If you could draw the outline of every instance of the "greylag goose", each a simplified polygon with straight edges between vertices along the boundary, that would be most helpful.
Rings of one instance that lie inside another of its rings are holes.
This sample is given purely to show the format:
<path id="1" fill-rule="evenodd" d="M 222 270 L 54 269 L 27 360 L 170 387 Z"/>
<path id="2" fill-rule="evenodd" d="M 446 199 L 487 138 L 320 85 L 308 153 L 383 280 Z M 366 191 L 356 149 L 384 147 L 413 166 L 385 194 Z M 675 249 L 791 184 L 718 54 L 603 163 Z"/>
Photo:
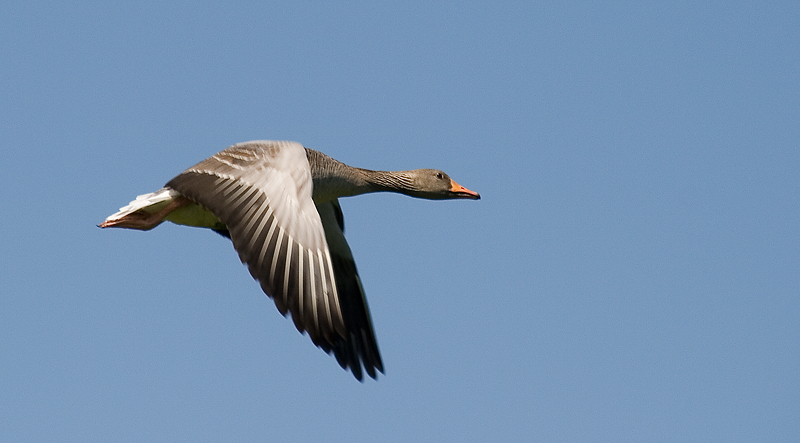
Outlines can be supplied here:
<path id="1" fill-rule="evenodd" d="M 178 224 L 209 228 L 230 239 L 241 260 L 284 316 L 290 313 L 298 332 L 307 332 L 313 342 L 328 354 L 332 352 L 342 368 L 349 369 L 358 380 L 362 380 L 362 365 L 367 374 L 374 379 L 383 366 L 365 296 L 352 254 L 343 234 L 343 217 L 337 198 L 373 192 L 389 191 L 427 199 L 479 199 L 480 195 L 459 185 L 442 171 L 429 169 L 393 172 L 367 170 L 348 166 L 322 153 L 288 141 L 252 141 L 234 145 L 193 166 L 171 180 L 161 190 L 140 196 L 98 226 L 150 230 L 165 220 Z"/>

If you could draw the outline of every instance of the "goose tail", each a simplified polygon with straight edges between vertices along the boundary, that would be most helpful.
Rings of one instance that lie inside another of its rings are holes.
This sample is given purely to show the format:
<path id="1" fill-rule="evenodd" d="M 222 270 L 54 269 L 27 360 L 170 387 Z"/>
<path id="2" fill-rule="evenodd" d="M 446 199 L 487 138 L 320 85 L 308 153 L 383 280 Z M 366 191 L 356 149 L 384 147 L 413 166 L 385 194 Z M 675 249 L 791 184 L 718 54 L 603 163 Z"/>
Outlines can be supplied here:
<path id="1" fill-rule="evenodd" d="M 132 201 L 117 212 L 111 215 L 103 222 L 98 226 L 102 228 L 113 227 L 118 227 L 143 230 L 149 230 L 161 223 L 167 214 L 176 208 L 180 203 L 182 195 L 174 190 L 166 187 L 157 191 L 150 193 L 137 196 L 135 200 Z"/>

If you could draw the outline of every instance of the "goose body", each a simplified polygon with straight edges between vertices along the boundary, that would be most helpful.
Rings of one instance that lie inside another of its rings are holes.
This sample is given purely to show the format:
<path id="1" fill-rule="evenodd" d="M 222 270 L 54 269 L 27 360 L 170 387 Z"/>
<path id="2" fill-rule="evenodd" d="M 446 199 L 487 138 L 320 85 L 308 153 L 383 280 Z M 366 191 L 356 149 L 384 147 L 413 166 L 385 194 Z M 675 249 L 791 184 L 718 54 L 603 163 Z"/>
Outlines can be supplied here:
<path id="1" fill-rule="evenodd" d="M 337 198 L 367 193 L 389 191 L 427 199 L 481 198 L 478 194 L 457 184 L 442 171 L 427 169 L 394 172 L 374 171 L 351 167 L 296 142 L 278 141 L 253 141 L 234 145 L 193 166 L 171 180 L 161 190 L 140 196 L 98 226 L 150 230 L 165 220 L 184 225 L 208 228 L 230 238 L 241 260 L 284 316 L 290 313 L 297 329 L 308 334 L 315 344 L 329 354 L 333 353 L 341 366 L 351 371 L 358 380 L 362 380 L 362 368 L 373 379 L 383 367 L 364 292 L 352 254 L 343 234 L 343 217 Z"/>

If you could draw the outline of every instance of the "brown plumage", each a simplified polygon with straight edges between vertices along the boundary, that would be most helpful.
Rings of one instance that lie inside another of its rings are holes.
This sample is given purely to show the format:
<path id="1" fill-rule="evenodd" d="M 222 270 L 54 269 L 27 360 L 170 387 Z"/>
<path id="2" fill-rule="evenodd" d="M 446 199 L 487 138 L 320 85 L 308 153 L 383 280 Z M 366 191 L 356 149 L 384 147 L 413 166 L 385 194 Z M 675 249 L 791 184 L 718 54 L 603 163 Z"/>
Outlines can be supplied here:
<path id="1" fill-rule="evenodd" d="M 234 145 L 195 165 L 171 180 L 159 191 L 141 196 L 102 223 L 99 227 L 116 227 L 149 230 L 166 220 L 181 224 L 210 228 L 231 239 L 241 260 L 284 316 L 290 312 L 297 330 L 308 333 L 314 343 L 328 353 L 333 352 L 340 365 L 362 381 L 362 367 L 374 379 L 383 367 L 362 285 L 350 249 L 343 235 L 343 217 L 337 198 L 372 192 L 391 191 L 426 199 L 480 199 L 479 195 L 455 183 L 442 171 L 427 169 L 394 172 L 374 171 L 351 167 L 295 142 L 275 141 L 253 141 Z"/>

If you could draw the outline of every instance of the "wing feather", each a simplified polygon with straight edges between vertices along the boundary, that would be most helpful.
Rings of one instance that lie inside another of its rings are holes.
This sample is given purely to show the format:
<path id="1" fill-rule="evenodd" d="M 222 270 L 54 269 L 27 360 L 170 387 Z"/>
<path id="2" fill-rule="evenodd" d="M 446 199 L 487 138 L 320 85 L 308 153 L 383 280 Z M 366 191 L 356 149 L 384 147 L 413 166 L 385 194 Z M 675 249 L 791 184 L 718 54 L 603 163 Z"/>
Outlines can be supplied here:
<path id="1" fill-rule="evenodd" d="M 370 377 L 377 378 L 376 370 L 383 373 L 383 367 L 366 298 L 351 251 L 343 234 L 343 219 L 338 200 L 316 205 L 324 227 L 337 287 L 338 305 L 346 326 L 347 335 L 334 343 L 333 351 L 340 365 L 344 368 L 350 367 L 357 379 L 361 379 L 361 371 L 359 360 Z"/>
<path id="2" fill-rule="evenodd" d="M 290 312 L 296 328 L 301 332 L 307 332 L 314 343 L 328 353 L 333 352 L 341 367 L 352 371 L 357 380 L 362 378 L 361 365 L 373 379 L 383 368 L 362 286 L 349 248 L 342 232 L 343 218 L 337 201 L 315 205 L 312 199 L 313 182 L 305 149 L 295 142 L 256 141 L 235 145 L 190 168 L 170 181 L 167 185 L 210 211 L 226 225 L 235 249 L 251 273 L 284 316 Z"/>

